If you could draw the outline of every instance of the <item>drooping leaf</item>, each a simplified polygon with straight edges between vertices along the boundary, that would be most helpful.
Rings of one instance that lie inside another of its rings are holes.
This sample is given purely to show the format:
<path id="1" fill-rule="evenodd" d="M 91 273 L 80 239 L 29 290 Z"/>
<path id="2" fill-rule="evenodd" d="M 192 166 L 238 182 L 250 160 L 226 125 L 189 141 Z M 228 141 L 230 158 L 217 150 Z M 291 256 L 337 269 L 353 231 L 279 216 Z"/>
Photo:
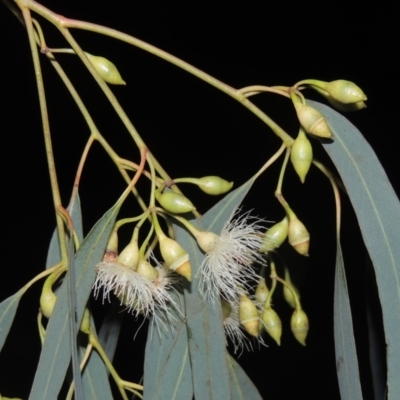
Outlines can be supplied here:
<path id="1" fill-rule="evenodd" d="M 8 335 L 10 329 L 12 325 L 20 300 L 25 291 L 21 289 L 18 292 L 4 300 L 4 301 L 0 303 L 0 352 Z"/>
<path id="2" fill-rule="evenodd" d="M 144 369 L 144 400 L 179 400 L 192 399 L 193 394 L 193 390 L 189 352 L 187 327 L 183 317 L 184 312 L 181 307 L 183 304 L 183 296 L 179 293 L 173 293 L 172 298 L 180 311 L 171 309 L 172 316 L 176 319 L 173 320 L 173 327 L 169 324 L 164 325 L 159 325 L 159 332 L 156 326 L 150 327 L 146 345 Z M 155 324 L 154 318 L 150 324 Z"/>
<path id="3" fill-rule="evenodd" d="M 232 400 L 263 400 L 259 393 L 257 389 L 253 383 L 233 357 L 228 356 L 228 363 L 230 371 L 230 376 L 232 388 Z"/>
<path id="4" fill-rule="evenodd" d="M 387 345 L 388 399 L 395 399 L 400 391 L 400 381 L 398 377 L 400 369 L 400 343 L 399 339 L 400 325 L 400 254 L 399 237 L 400 215 L 400 203 L 381 165 L 374 152 L 361 134 L 349 121 L 329 107 L 316 102 L 308 103 L 324 114 L 334 135 L 334 141 L 323 146 L 333 161 L 341 177 L 354 208 L 365 244 L 367 248 L 374 267 L 382 310 L 385 335 Z"/>
<path id="5" fill-rule="evenodd" d="M 83 229 L 81 207 L 79 195 L 77 194 L 75 198 L 71 199 L 70 203 L 67 208 L 68 212 L 70 213 L 79 242 L 82 243 L 83 239 Z M 61 259 L 59 241 L 57 229 L 55 229 L 52 235 L 47 256 L 46 265 L 46 269 L 50 268 L 59 263 Z"/>
<path id="6" fill-rule="evenodd" d="M 336 264 L 334 300 L 334 329 L 336 362 L 336 366 L 341 396 L 341 400 L 362 400 L 362 395 L 355 342 L 350 304 L 342 253 L 339 242 L 337 247 Z"/>
<path id="7" fill-rule="evenodd" d="M 68 286 L 65 279 L 59 291 L 53 313 L 49 321 L 44 344 L 29 399 L 51 400 L 57 398 L 60 389 L 64 380 L 71 356 L 70 334 L 68 320 L 68 309 L 67 305 L 68 299 Z M 75 264 L 76 270 L 77 320 L 80 321 L 95 278 L 95 265 L 101 260 L 119 208 L 114 206 L 98 221 L 86 238 L 76 255 Z"/>
<path id="8" fill-rule="evenodd" d="M 204 258 L 204 254 L 200 250 L 197 243 L 187 231 L 177 226 L 176 231 L 176 238 L 189 254 L 192 270 L 192 281 L 190 285 L 185 284 L 185 302 L 190 356 L 194 393 L 196 399 L 205 398 L 222 400 L 231 398 L 231 383 L 227 358 L 225 335 L 222 320 L 222 314 L 219 302 L 212 302 L 204 299 L 199 290 L 200 277 L 198 273 L 201 264 Z M 206 213 L 199 221 L 191 222 L 202 229 L 220 234 L 225 224 L 239 206 L 254 181 L 250 180 L 240 187 L 226 196 Z"/>

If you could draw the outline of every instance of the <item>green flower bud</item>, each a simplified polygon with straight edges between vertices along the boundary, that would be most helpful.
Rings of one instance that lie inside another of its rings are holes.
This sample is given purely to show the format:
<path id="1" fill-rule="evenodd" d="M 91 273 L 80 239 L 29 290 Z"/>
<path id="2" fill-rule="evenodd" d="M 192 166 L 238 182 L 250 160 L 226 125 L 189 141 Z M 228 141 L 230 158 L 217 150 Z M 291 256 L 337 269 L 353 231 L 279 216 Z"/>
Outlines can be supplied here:
<path id="1" fill-rule="evenodd" d="M 189 259 L 189 254 L 180 246 L 178 242 L 162 234 L 158 236 L 161 254 L 168 268 L 185 277 L 189 281 L 191 281 L 191 265 Z"/>
<path id="2" fill-rule="evenodd" d="M 226 299 L 221 298 L 221 307 L 223 319 L 224 319 L 228 318 L 231 314 L 232 310 L 232 308 L 228 301 L 224 300 Z"/>
<path id="3" fill-rule="evenodd" d="M 106 248 L 106 250 L 103 257 L 103 261 L 106 262 L 115 262 L 118 256 L 118 236 L 117 231 L 112 231 L 108 242 Z"/>
<path id="4" fill-rule="evenodd" d="M 202 191 L 210 195 L 219 195 L 227 192 L 233 187 L 233 182 L 229 182 L 217 176 L 207 176 L 198 179 L 196 183 Z"/>
<path id="5" fill-rule="evenodd" d="M 313 108 L 304 104 L 295 102 L 294 104 L 297 115 L 300 123 L 306 131 L 308 133 L 318 137 L 325 138 L 330 138 L 333 136 L 330 131 L 329 127 L 324 116 L 320 112 Z"/>
<path id="6" fill-rule="evenodd" d="M 367 96 L 363 92 L 357 85 L 350 81 L 344 80 L 335 80 L 325 84 L 324 88 L 329 94 L 333 99 L 343 104 L 352 104 L 367 101 Z"/>
<path id="7" fill-rule="evenodd" d="M 307 336 L 309 328 L 309 323 L 308 318 L 305 312 L 300 308 L 299 309 L 295 309 L 291 318 L 291 329 L 293 334 L 297 341 L 303 345 L 304 346 L 306 345 L 305 340 Z"/>
<path id="8" fill-rule="evenodd" d="M 46 280 L 44 284 L 40 298 L 40 306 L 42 313 L 45 317 L 49 319 L 53 311 L 57 298 L 52 289 L 53 279 L 52 275 L 50 275 Z"/>
<path id="9" fill-rule="evenodd" d="M 136 272 L 150 280 L 152 282 L 156 280 L 159 275 L 157 270 L 148 262 L 145 260 L 141 260 L 138 265 Z"/>
<path id="10" fill-rule="evenodd" d="M 326 98 L 329 103 L 334 107 L 339 110 L 345 112 L 355 112 L 367 107 L 365 103 L 362 101 L 354 103 L 344 104 L 337 101 L 328 95 Z"/>
<path id="11" fill-rule="evenodd" d="M 104 81 L 110 84 L 121 85 L 126 85 L 126 82 L 122 78 L 115 65 L 104 57 L 96 56 L 90 54 L 86 52 L 84 52 L 96 70 Z"/>
<path id="12" fill-rule="evenodd" d="M 85 308 L 80 328 L 81 331 L 87 334 L 91 334 L 90 319 L 90 314 L 88 309 L 86 308 Z"/>
<path id="13" fill-rule="evenodd" d="M 288 239 L 289 242 L 300 255 L 308 256 L 310 236 L 307 230 L 302 222 L 298 219 L 296 215 L 292 212 L 289 216 Z"/>
<path id="14" fill-rule="evenodd" d="M 279 247 L 285 240 L 287 238 L 289 221 L 286 216 L 283 220 L 276 224 L 266 231 L 263 238 L 262 244 L 259 251 L 263 253 L 267 253 Z"/>
<path id="15" fill-rule="evenodd" d="M 174 213 L 185 213 L 193 211 L 196 209 L 190 200 L 183 195 L 179 193 L 171 192 L 165 192 L 161 193 L 157 190 L 155 193 L 156 198 L 163 208 L 168 211 Z"/>
<path id="16" fill-rule="evenodd" d="M 277 313 L 268 305 L 268 307 L 264 308 L 262 312 L 261 319 L 264 327 L 267 332 L 276 342 L 280 347 L 280 343 L 282 331 L 282 324 L 280 319 Z"/>
<path id="17" fill-rule="evenodd" d="M 136 270 L 138 265 L 139 259 L 139 250 L 137 240 L 132 240 L 121 252 L 118 257 L 116 262 L 125 266 L 132 269 Z"/>
<path id="18" fill-rule="evenodd" d="M 239 302 L 239 321 L 241 325 L 242 325 L 246 332 L 255 337 L 258 337 L 260 324 L 259 314 L 257 308 L 254 303 L 250 300 L 248 296 L 241 294 Z"/>
<path id="19" fill-rule="evenodd" d="M 303 129 L 300 129 L 299 133 L 292 146 L 291 153 L 291 161 L 296 172 L 300 178 L 301 182 L 304 183 L 307 174 L 312 163 L 313 157 L 313 153 L 311 144 L 306 135 Z"/>
<path id="20" fill-rule="evenodd" d="M 260 278 L 255 293 L 255 298 L 257 303 L 261 305 L 262 304 L 264 304 L 268 296 L 269 292 L 269 290 L 266 284 L 266 282 L 264 278 Z"/>
<path id="21" fill-rule="evenodd" d="M 293 295 L 291 290 L 285 285 L 283 285 L 283 295 L 286 302 L 293 308 L 295 308 L 296 304 L 295 299 Z M 291 280 L 289 272 L 287 268 L 285 268 L 285 281 L 291 288 L 295 293 L 296 294 L 298 299 L 300 299 L 300 294 L 298 290 L 293 284 Z"/>

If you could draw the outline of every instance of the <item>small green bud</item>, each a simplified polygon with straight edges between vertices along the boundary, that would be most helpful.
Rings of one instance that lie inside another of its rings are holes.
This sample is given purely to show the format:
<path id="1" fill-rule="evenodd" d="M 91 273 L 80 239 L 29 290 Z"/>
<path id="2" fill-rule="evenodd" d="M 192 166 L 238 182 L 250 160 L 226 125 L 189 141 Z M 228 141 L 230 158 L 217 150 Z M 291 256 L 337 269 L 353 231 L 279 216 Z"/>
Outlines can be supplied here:
<path id="1" fill-rule="evenodd" d="M 189 281 L 191 281 L 191 273 L 192 275 L 191 265 L 189 259 L 189 254 L 180 246 L 178 242 L 162 234 L 158 236 L 161 254 L 168 268 L 185 277 Z"/>
<path id="2" fill-rule="evenodd" d="M 306 131 L 308 133 L 318 137 L 325 138 L 330 138 L 333 136 L 330 131 L 329 127 L 324 116 L 320 112 L 313 108 L 304 104 L 296 102 L 294 104 L 297 115 L 300 123 Z"/>
<path id="3" fill-rule="evenodd" d="M 44 285 L 42 291 L 40 298 L 40 306 L 42 313 L 45 317 L 49 319 L 53 311 L 57 298 L 52 289 L 52 286 L 48 283 L 53 281 L 52 280 L 51 274 L 46 280 Z"/>
<path id="4" fill-rule="evenodd" d="M 240 296 L 239 305 L 239 321 L 240 323 L 246 331 L 246 332 L 255 337 L 258 337 L 260 324 L 259 314 L 257 308 L 253 302 L 249 298 L 249 297 L 244 294 Z"/>
<path id="5" fill-rule="evenodd" d="M 300 308 L 294 310 L 291 319 L 291 329 L 294 336 L 298 342 L 304 346 L 306 345 L 305 340 L 307 336 L 309 329 L 309 323 L 308 318 L 305 312 Z"/>
<path id="6" fill-rule="evenodd" d="M 277 313 L 268 305 L 267 307 L 263 309 L 261 317 L 262 322 L 264 327 L 267 332 L 276 342 L 280 347 L 280 343 L 282 331 L 282 324 L 280 319 Z"/>
<path id="7" fill-rule="evenodd" d="M 367 97 L 361 89 L 357 85 L 350 81 L 344 80 L 334 80 L 336 81 L 327 82 L 324 87 L 324 88 L 329 94 L 333 99 L 343 104 L 353 104 L 366 101 Z"/>
<path id="8" fill-rule="evenodd" d="M 263 253 L 267 253 L 279 247 L 285 240 L 287 238 L 289 221 L 286 216 L 283 220 L 277 223 L 267 230 L 263 237 L 262 244 L 259 251 Z"/>
<path id="9" fill-rule="evenodd" d="M 140 260 L 136 272 L 150 280 L 152 282 L 156 280 L 158 276 L 158 272 L 150 263 L 145 260 Z"/>
<path id="10" fill-rule="evenodd" d="M 138 265 L 139 259 L 139 250 L 137 240 L 132 240 L 121 252 L 118 257 L 116 262 L 129 268 L 136 270 Z"/>
<path id="11" fill-rule="evenodd" d="M 295 299 L 293 295 L 291 290 L 286 286 L 288 285 L 283 285 L 283 295 L 286 302 L 293 308 L 295 308 L 296 304 Z M 300 299 L 300 294 L 298 290 L 293 284 L 291 280 L 289 272 L 287 268 L 285 268 L 285 281 L 291 288 L 295 293 L 296 294 L 298 299 Z"/>
<path id="12" fill-rule="evenodd" d="M 109 238 L 103 258 L 104 263 L 105 262 L 114 262 L 117 260 L 118 256 L 118 236 L 117 231 L 113 230 Z"/>
<path id="13" fill-rule="evenodd" d="M 126 85 L 126 82 L 122 78 L 115 65 L 104 57 L 96 56 L 90 54 L 86 52 L 84 52 L 96 70 L 105 82 L 110 84 L 121 85 Z"/>
<path id="14" fill-rule="evenodd" d="M 196 209 L 190 200 L 183 195 L 179 193 L 171 192 L 165 192 L 161 193 L 157 190 L 155 193 L 156 198 L 163 208 L 168 211 L 174 213 L 185 213 L 193 211 Z"/>
<path id="15" fill-rule="evenodd" d="M 327 101 L 334 107 L 339 110 L 345 112 L 355 112 L 367 107 L 365 103 L 362 101 L 355 103 L 344 104 L 336 100 L 329 96 L 326 96 Z"/>
<path id="16" fill-rule="evenodd" d="M 87 334 L 91 334 L 90 319 L 90 314 L 88 309 L 86 308 L 85 308 L 81 323 L 80 328 L 81 331 Z"/>
<path id="17" fill-rule="evenodd" d="M 292 212 L 289 216 L 288 239 L 289 242 L 300 255 L 308 256 L 309 244 L 310 239 L 310 235 L 302 222 L 298 219 L 296 215 Z"/>
<path id="18" fill-rule="evenodd" d="M 265 278 L 260 278 L 255 292 L 255 298 L 257 303 L 261 305 L 262 304 L 264 304 L 268 296 L 269 292 L 269 290 L 266 284 Z"/>
<path id="19" fill-rule="evenodd" d="M 299 177 L 302 183 L 303 183 L 312 163 L 313 157 L 313 152 L 311 144 L 306 135 L 303 129 L 300 129 L 299 133 L 292 146 L 291 151 L 291 161 L 295 170 Z"/>
<path id="20" fill-rule="evenodd" d="M 198 179 L 196 183 L 202 191 L 210 195 L 218 195 L 223 194 L 229 191 L 233 187 L 233 182 L 229 182 L 217 176 L 207 176 Z"/>

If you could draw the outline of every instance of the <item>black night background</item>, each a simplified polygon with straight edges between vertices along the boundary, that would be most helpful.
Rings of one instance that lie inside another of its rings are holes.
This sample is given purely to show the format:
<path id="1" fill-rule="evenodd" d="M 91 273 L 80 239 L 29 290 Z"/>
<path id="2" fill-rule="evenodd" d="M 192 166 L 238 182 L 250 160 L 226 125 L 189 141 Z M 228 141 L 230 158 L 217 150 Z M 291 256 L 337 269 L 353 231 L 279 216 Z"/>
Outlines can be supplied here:
<path id="1" fill-rule="evenodd" d="M 236 6 L 219 2 L 138 2 L 123 0 L 117 2 L 59 1 L 45 0 L 41 3 L 59 14 L 108 26 L 142 39 L 192 64 L 235 88 L 257 84 L 288 86 L 308 77 L 323 80 L 345 79 L 356 82 L 368 96 L 367 109 L 346 116 L 364 135 L 381 161 L 396 192 L 400 194 L 397 90 L 400 86 L 398 48 L 398 13 L 393 2 L 385 1 L 371 8 L 365 3 L 324 3 L 309 9 L 301 2 L 246 2 Z M 240 186 L 279 148 L 280 142 L 264 124 L 238 103 L 204 82 L 142 50 L 90 32 L 71 31 L 85 51 L 106 57 L 116 64 L 128 86 L 111 87 L 150 149 L 172 177 L 218 175 Z M 286 243 L 280 250 L 302 295 L 303 306 L 309 317 L 311 329 L 304 348 L 291 336 L 289 324 L 291 312 L 280 292 L 273 303 L 283 322 L 283 335 L 281 347 L 266 337 L 267 347 L 243 352 L 238 360 L 265 399 L 282 400 L 293 398 L 335 400 L 340 398 L 336 375 L 333 332 L 333 285 L 335 254 L 334 231 L 334 203 L 330 185 L 314 167 L 302 186 L 292 168 L 288 168 L 283 190 L 285 196 L 311 232 L 310 258 L 301 258 Z M 2 3 L 0 17 L 2 95 L 1 99 L 3 248 L 0 301 L 10 296 L 44 268 L 47 247 L 55 225 L 34 74 L 26 32 L 20 23 Z M 364 399 L 374 400 L 371 366 L 378 363 L 370 357 L 368 321 L 380 330 L 380 311 L 373 275 L 351 205 L 343 194 L 343 249 L 351 299 Z M 46 59 L 41 56 L 55 154 L 63 203 L 67 205 L 79 159 L 89 133 L 85 123 L 69 94 Z M 40 350 L 36 319 L 41 286 L 39 282 L 23 297 L 11 334 L 0 356 L 0 393 L 28 398 Z M 101 131 L 120 154 L 138 162 L 138 153 L 128 134 L 85 68 L 74 56 L 60 54 L 58 58 L 81 94 Z M 83 174 L 81 195 L 85 233 L 116 201 L 124 188 L 123 180 L 100 146 L 95 145 Z M 116 366 L 126 380 L 139 381 L 142 375 L 144 347 L 147 334 L 146 325 L 134 336 L 142 322 L 126 314 L 116 355 Z M 274 194 L 281 161 L 258 179 L 242 207 L 271 222 L 280 220 L 283 214 Z M 291 103 L 275 94 L 263 94 L 254 97 L 254 102 L 294 137 L 299 127 Z M 209 197 L 185 185 L 183 189 L 203 214 L 219 199 Z M 67 47 L 62 35 L 40 18 L 49 47 Z M 321 146 L 313 140 L 314 156 L 334 168 Z M 93 300 L 96 317 L 101 324 L 102 306 Z M 323 98 L 307 89 L 304 96 L 323 102 Z M 379 355 L 385 361 L 385 345 L 380 339 Z"/>

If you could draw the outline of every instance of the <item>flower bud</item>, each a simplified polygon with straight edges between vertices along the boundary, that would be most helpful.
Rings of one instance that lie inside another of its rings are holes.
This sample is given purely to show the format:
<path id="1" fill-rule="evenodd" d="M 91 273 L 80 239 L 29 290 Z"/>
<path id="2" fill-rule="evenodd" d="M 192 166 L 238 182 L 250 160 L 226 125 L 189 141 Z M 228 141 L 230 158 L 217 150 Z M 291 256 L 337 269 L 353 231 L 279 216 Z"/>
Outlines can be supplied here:
<path id="1" fill-rule="evenodd" d="M 217 176 L 207 176 L 198 179 L 196 183 L 202 191 L 210 195 L 219 195 L 227 192 L 233 187 L 233 182 L 229 182 Z"/>
<path id="2" fill-rule="evenodd" d="M 309 328 L 309 323 L 308 318 L 305 312 L 300 308 L 299 309 L 295 309 L 291 318 L 291 329 L 295 338 L 299 342 L 304 346 L 306 345 L 305 340 L 307 336 Z"/>
<path id="3" fill-rule="evenodd" d="M 344 80 L 335 80 L 325 84 L 324 88 L 329 94 L 333 99 L 343 104 L 352 104 L 362 102 L 367 100 L 367 96 L 363 92 L 357 85 L 350 81 Z"/>
<path id="4" fill-rule="evenodd" d="M 231 314 L 232 310 L 232 308 L 229 302 L 222 298 L 221 299 L 221 307 L 223 319 L 224 319 L 228 318 Z"/>
<path id="5" fill-rule="evenodd" d="M 258 337 L 259 331 L 259 327 L 260 323 L 258 310 L 254 303 L 245 295 L 241 295 L 239 302 L 239 321 L 240 323 L 246 331 L 246 332 L 255 337 Z"/>
<path id="6" fill-rule="evenodd" d="M 88 309 L 86 307 L 83 314 L 81 325 L 80 326 L 80 330 L 85 333 L 87 334 L 91 334 L 90 319 L 90 314 Z"/>
<path id="7" fill-rule="evenodd" d="M 159 274 L 158 273 L 157 269 L 153 267 L 150 263 L 145 260 L 140 260 L 136 272 L 150 280 L 152 282 L 156 280 Z"/>
<path id="8" fill-rule="evenodd" d="M 86 55 L 96 70 L 104 81 L 110 84 L 121 85 L 126 85 L 126 82 L 122 78 L 115 65 L 104 57 L 96 56 L 90 54 L 85 52 Z"/>
<path id="9" fill-rule="evenodd" d="M 294 103 L 295 109 L 300 123 L 306 131 L 308 133 L 318 137 L 325 138 L 331 138 L 332 136 L 328 125 L 324 116 L 320 112 L 313 108 L 309 106 L 305 105 L 301 103 Z"/>
<path id="10" fill-rule="evenodd" d="M 292 146 L 291 151 L 291 161 L 296 172 L 300 178 L 301 182 L 304 183 L 307 174 L 311 165 L 313 158 L 313 153 L 311 144 L 306 135 L 303 129 L 300 129 L 299 133 Z"/>
<path id="11" fill-rule="evenodd" d="M 288 285 L 283 285 L 283 295 L 286 302 L 293 308 L 295 308 L 296 304 L 295 299 L 292 292 L 287 286 Z M 298 290 L 293 284 L 290 277 L 289 272 L 287 268 L 285 268 L 285 281 L 291 288 L 295 293 L 296 294 L 298 299 L 300 299 L 300 294 Z"/>
<path id="12" fill-rule="evenodd" d="M 288 234 L 288 229 L 289 221 L 286 215 L 284 219 L 267 230 L 263 237 L 262 244 L 259 251 L 263 253 L 267 253 L 279 247 L 285 240 Z"/>
<path id="13" fill-rule="evenodd" d="M 174 240 L 169 238 L 163 234 L 159 236 L 160 248 L 161 254 L 168 267 L 168 268 L 185 277 L 189 281 L 191 281 L 191 267 L 189 259 L 189 254 Z"/>
<path id="14" fill-rule="evenodd" d="M 136 270 L 139 260 L 139 250 L 137 240 L 133 240 L 122 250 L 117 259 L 117 263 L 121 264 L 129 268 Z"/>
<path id="15" fill-rule="evenodd" d="M 282 331 L 282 324 L 280 319 L 277 313 L 268 305 L 268 307 L 264 308 L 262 312 L 261 319 L 264 327 L 267 332 L 276 342 L 280 347 L 280 342 Z"/>
<path id="16" fill-rule="evenodd" d="M 50 275 L 46 280 L 44 284 L 40 298 L 40 306 L 42 313 L 45 317 L 49 319 L 53 311 L 57 298 L 52 289 L 53 279 L 52 275 Z"/>
<path id="17" fill-rule="evenodd" d="M 307 230 L 304 225 L 297 217 L 294 213 L 289 216 L 288 239 L 289 242 L 300 255 L 308 256 L 310 236 Z"/>
<path id="18" fill-rule="evenodd" d="M 117 231 L 113 230 L 110 236 L 109 240 L 107 244 L 105 253 L 103 257 L 103 261 L 106 262 L 114 262 L 117 260 L 118 256 L 118 236 Z"/>
<path id="19" fill-rule="evenodd" d="M 339 102 L 332 98 L 333 97 L 328 96 L 326 98 L 331 105 L 337 109 L 344 112 L 355 112 L 367 107 L 365 103 L 362 101 L 355 103 L 344 104 Z"/>
<path id="20" fill-rule="evenodd" d="M 262 304 L 264 304 L 268 296 L 269 290 L 267 286 L 264 278 L 260 278 L 255 292 L 255 298 L 257 303 L 261 305 Z"/>
<path id="21" fill-rule="evenodd" d="M 185 213 L 193 211 L 196 209 L 190 200 L 183 195 L 179 193 L 171 192 L 165 192 L 161 193 L 157 191 L 155 193 L 156 198 L 163 208 L 168 211 L 174 213 Z"/>

